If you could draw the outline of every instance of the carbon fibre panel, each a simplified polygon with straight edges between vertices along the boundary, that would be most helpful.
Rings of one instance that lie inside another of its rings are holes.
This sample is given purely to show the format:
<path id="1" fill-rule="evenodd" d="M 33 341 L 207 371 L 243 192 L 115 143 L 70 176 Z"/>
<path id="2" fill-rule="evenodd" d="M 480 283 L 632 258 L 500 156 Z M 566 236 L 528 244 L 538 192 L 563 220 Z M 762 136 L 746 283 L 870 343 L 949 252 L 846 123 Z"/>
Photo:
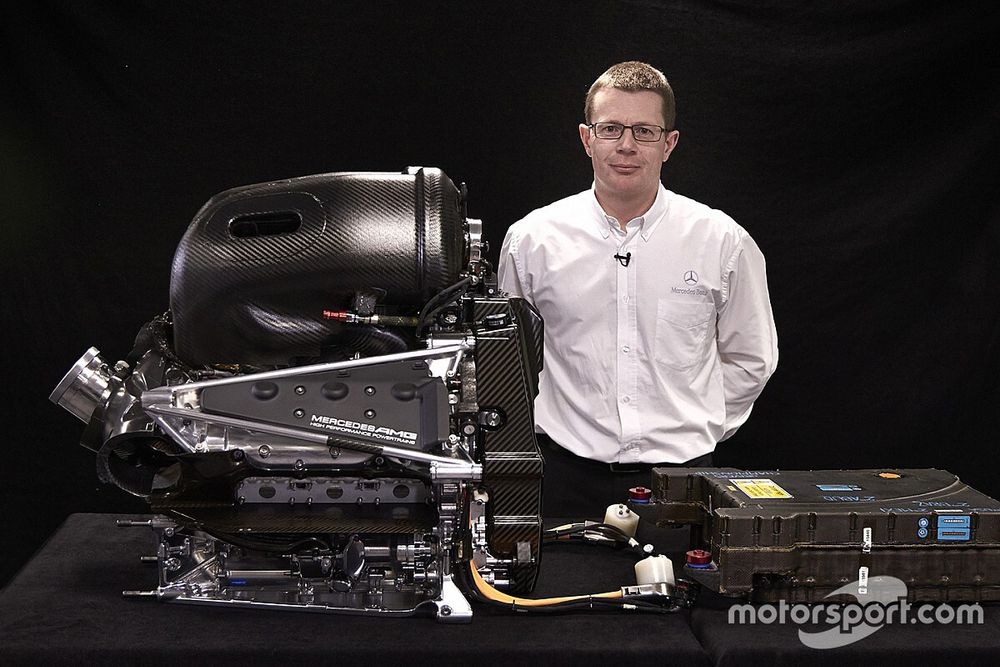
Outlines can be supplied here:
<path id="1" fill-rule="evenodd" d="M 170 302 L 174 320 L 174 347 L 179 358 L 192 365 L 227 363 L 289 365 L 295 358 L 319 356 L 323 347 L 340 334 L 341 325 L 323 320 L 323 310 L 345 308 L 357 291 L 373 289 L 382 294 L 382 304 L 416 309 L 434 293 L 456 282 L 464 262 L 463 225 L 459 190 L 439 169 L 424 168 L 409 174 L 340 173 L 315 175 L 236 188 L 213 197 L 196 215 L 176 251 L 172 268 Z M 234 224 L 245 225 L 248 235 L 234 234 Z M 287 224 L 267 226 L 266 221 L 286 220 Z"/>

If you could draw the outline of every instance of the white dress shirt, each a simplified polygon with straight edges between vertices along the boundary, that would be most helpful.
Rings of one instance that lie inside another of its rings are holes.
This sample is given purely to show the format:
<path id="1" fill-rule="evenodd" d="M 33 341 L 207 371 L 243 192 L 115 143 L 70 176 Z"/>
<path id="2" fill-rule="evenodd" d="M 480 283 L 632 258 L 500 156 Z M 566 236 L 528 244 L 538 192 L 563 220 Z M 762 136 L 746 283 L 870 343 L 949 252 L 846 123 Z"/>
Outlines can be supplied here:
<path id="1" fill-rule="evenodd" d="M 725 214 L 661 187 L 648 212 L 628 222 L 623 233 L 617 220 L 605 213 L 591 189 L 536 210 L 510 227 L 503 243 L 499 268 L 500 289 L 533 303 L 544 319 L 544 364 L 535 408 L 536 428 L 578 456 L 609 462 L 684 462 L 710 452 L 744 423 L 778 360 L 777 339 L 767 288 L 764 257 L 747 232 Z"/>

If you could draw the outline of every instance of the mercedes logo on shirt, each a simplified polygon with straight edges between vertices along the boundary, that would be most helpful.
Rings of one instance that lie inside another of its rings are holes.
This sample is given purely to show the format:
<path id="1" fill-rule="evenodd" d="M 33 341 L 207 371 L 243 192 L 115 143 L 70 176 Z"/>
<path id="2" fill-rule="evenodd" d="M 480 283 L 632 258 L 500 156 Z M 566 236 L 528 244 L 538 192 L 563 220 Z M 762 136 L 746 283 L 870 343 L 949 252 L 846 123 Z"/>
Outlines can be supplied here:
<path id="1" fill-rule="evenodd" d="M 689 270 L 684 274 L 683 281 L 688 285 L 692 285 L 697 284 L 699 279 L 697 274 L 694 270 Z"/>

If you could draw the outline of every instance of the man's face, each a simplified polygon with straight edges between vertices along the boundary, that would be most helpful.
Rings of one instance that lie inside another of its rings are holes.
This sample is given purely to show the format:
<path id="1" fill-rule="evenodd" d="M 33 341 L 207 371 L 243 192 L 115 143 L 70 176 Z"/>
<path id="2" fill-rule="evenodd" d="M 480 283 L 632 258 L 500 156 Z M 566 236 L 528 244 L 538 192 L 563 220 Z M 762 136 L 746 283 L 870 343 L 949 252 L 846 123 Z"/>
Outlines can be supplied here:
<path id="1" fill-rule="evenodd" d="M 664 132 L 660 140 L 655 142 L 638 142 L 627 128 L 620 139 L 598 139 L 584 123 L 579 128 L 581 140 L 592 161 L 597 195 L 625 199 L 641 198 L 654 196 L 659 184 L 661 165 L 666 161 L 677 142 L 678 131 Z M 642 90 L 633 92 L 610 88 L 602 88 L 594 96 L 591 123 L 614 122 L 626 125 L 647 125 L 664 126 L 661 97 L 655 92 Z"/>

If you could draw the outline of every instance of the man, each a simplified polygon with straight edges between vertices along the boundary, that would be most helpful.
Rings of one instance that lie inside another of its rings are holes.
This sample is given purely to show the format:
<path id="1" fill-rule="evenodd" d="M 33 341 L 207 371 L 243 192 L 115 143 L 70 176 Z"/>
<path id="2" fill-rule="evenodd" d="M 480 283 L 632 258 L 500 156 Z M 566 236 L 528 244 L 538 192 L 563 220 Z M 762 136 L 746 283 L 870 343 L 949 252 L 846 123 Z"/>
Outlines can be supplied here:
<path id="1" fill-rule="evenodd" d="M 661 71 L 641 62 L 625 62 L 612 66 L 590 87 L 579 135 L 594 171 L 593 188 L 534 211 L 510 227 L 502 246 L 499 273 L 500 288 L 535 304 L 545 321 L 544 366 L 534 413 L 546 461 L 544 514 L 552 516 L 590 515 L 626 498 L 630 486 L 648 485 L 653 464 L 712 466 L 711 451 L 744 423 L 777 362 L 776 334 L 768 296 L 763 255 L 746 231 L 725 214 L 663 188 L 659 172 L 678 143 L 673 92 Z"/>

